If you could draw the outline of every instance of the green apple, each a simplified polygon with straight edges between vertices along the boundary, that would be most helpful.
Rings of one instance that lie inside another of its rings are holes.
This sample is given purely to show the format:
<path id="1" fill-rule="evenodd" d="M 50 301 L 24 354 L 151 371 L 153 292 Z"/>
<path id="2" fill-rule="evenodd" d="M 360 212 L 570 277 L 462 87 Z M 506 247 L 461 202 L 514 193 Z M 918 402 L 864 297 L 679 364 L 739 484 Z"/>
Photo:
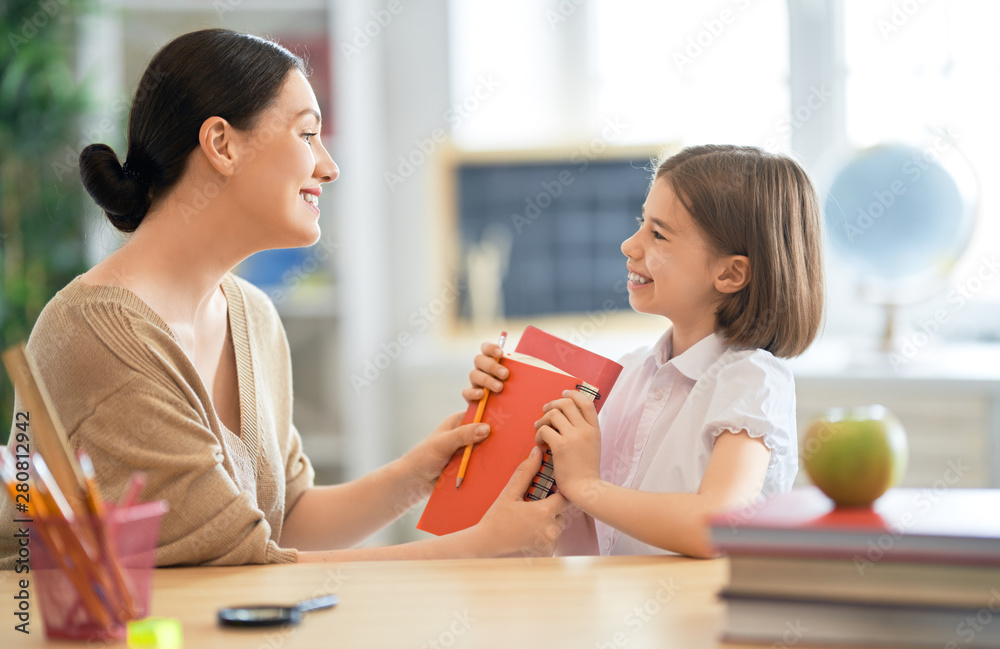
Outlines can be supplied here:
<path id="1" fill-rule="evenodd" d="M 905 431 L 896 417 L 882 405 L 832 409 L 812 422 L 807 429 L 800 452 L 805 468 L 813 483 L 841 507 L 868 507 L 891 487 L 897 484 L 905 471 L 907 460 L 907 441 Z"/>

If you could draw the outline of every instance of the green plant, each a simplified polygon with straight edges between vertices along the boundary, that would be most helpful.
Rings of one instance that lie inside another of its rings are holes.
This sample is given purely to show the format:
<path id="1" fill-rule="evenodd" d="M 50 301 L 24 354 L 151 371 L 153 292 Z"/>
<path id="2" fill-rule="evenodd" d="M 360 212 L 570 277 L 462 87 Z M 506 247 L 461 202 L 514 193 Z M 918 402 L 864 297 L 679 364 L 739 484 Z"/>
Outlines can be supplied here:
<path id="1" fill-rule="evenodd" d="M 74 18 L 83 3 L 73 0 L 5 0 L 0 3 L 0 145 L 0 348 L 4 349 L 26 339 L 45 303 L 76 275 L 85 270 L 83 193 L 78 173 L 66 173 L 67 150 L 72 151 L 79 139 L 79 118 L 85 106 L 84 88 L 74 80 L 70 65 L 74 40 Z M 8 439 L 13 413 L 13 388 L 4 371 L 0 380 L 0 443 Z"/>

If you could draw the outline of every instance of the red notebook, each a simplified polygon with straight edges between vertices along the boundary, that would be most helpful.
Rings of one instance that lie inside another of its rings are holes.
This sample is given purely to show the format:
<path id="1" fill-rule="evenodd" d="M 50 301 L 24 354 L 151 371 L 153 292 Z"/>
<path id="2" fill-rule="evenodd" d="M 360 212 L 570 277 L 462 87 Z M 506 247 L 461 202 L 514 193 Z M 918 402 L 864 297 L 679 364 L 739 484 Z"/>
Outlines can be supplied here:
<path id="1" fill-rule="evenodd" d="M 892 489 L 876 501 L 872 509 L 836 509 L 832 501 L 816 487 L 802 487 L 770 498 L 759 504 L 715 517 L 711 522 L 711 539 L 716 548 L 730 554 L 783 555 L 898 561 L 969 563 L 1000 565 L 1000 489 Z"/>
<path id="2" fill-rule="evenodd" d="M 573 390 L 582 384 L 581 379 L 552 368 L 536 366 L 538 360 L 516 353 L 504 356 L 503 363 L 510 373 L 501 392 L 489 394 L 482 421 L 491 424 L 491 435 L 474 447 L 461 488 L 456 488 L 456 480 L 464 449 L 457 451 L 440 476 L 417 527 L 428 532 L 440 535 L 462 530 L 478 523 L 506 485 L 517 466 L 527 457 L 535 443 L 535 423 L 543 414 L 542 408 L 546 403 L 559 398 L 564 390 Z M 477 410 L 478 403 L 471 403 L 462 423 L 472 423 Z"/>
<path id="3" fill-rule="evenodd" d="M 567 373 L 577 376 L 587 383 L 597 388 L 601 398 L 595 400 L 595 407 L 599 413 L 605 400 L 623 369 L 621 365 L 608 359 L 532 326 L 527 326 L 514 351 L 545 361 Z"/>

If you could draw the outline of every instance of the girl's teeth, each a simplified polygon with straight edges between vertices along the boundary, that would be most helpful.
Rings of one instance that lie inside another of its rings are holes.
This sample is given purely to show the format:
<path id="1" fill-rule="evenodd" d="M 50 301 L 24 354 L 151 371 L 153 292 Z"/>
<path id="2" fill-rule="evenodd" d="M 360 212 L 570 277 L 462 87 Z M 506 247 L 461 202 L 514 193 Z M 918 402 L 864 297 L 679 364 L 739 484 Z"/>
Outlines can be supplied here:
<path id="1" fill-rule="evenodd" d="M 318 207 L 318 196 L 309 193 L 301 192 L 300 195 L 304 200 L 314 206 Z"/>
<path id="2" fill-rule="evenodd" d="M 646 278 L 633 272 L 629 272 L 628 279 L 634 283 L 639 284 L 643 284 L 648 283 L 652 280 Z"/>

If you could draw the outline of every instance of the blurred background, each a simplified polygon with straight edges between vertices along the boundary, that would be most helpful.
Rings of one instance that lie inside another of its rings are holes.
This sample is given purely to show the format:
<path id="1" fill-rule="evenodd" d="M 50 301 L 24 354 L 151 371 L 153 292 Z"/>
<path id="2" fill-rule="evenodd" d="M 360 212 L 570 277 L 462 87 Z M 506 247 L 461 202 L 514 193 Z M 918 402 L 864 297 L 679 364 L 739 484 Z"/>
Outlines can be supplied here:
<path id="1" fill-rule="evenodd" d="M 323 236 L 317 246 L 257 254 L 236 270 L 268 292 L 280 311 L 292 345 L 296 423 L 322 483 L 354 478 L 398 456 L 464 403 L 459 396 L 480 343 L 509 330 L 509 349 L 529 323 L 613 358 L 657 339 L 666 323 L 629 310 L 619 243 L 632 232 L 648 186 L 650 158 L 691 144 L 724 143 L 752 145 L 794 156 L 813 177 L 825 209 L 828 304 L 823 335 L 808 353 L 794 361 L 801 432 L 810 418 L 831 406 L 882 402 L 899 415 L 910 435 L 909 487 L 1000 486 L 1000 258 L 1000 198 L 988 179 L 999 176 L 994 85 L 1000 73 L 1000 42 L 991 33 L 1000 5 L 989 0 L 716 0 L 696 3 L 658 0 L 41 0 L 0 2 L 0 291 L 0 342 L 5 347 L 26 338 L 40 310 L 56 291 L 123 241 L 80 188 L 76 157 L 89 142 L 105 142 L 122 154 L 129 106 L 144 67 L 159 47 L 186 31 L 217 26 L 269 36 L 308 60 L 324 117 L 323 139 L 342 172 L 321 198 Z M 372 542 L 415 539 L 418 507 Z M 4 379 L 0 413 L 10 421 L 13 391 Z"/>

